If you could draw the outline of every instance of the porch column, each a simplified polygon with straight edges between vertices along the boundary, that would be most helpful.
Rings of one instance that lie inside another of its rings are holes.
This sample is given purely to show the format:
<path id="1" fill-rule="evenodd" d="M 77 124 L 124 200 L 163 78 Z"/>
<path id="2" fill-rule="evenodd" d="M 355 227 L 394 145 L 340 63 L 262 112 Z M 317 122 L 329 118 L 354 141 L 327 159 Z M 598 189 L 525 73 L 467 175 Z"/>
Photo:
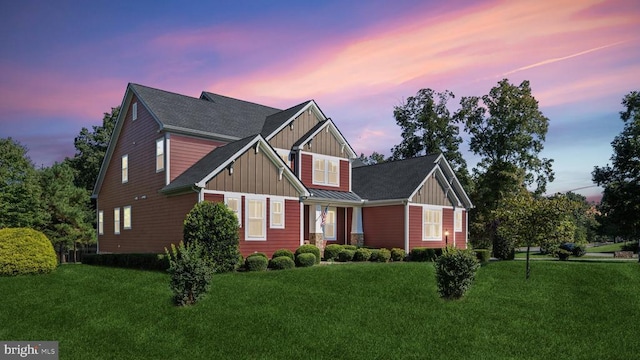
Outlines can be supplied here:
<path id="1" fill-rule="evenodd" d="M 362 208 L 358 206 L 354 206 L 352 209 L 352 223 L 350 241 L 350 245 L 363 246 L 364 244 L 364 235 L 362 221 Z"/>
<path id="2" fill-rule="evenodd" d="M 322 226 L 322 205 L 309 205 L 309 243 L 319 248 L 321 256 L 322 258 L 324 255 L 324 236 Z"/>

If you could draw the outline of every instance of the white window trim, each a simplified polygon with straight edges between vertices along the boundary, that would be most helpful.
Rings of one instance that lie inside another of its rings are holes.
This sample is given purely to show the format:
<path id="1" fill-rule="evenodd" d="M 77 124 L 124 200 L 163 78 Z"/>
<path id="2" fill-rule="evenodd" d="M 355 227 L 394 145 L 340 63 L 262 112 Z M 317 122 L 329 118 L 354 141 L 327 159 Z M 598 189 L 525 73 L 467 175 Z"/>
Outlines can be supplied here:
<path id="1" fill-rule="evenodd" d="M 166 159 L 165 152 L 166 154 L 165 145 L 165 139 L 163 138 L 159 138 L 161 139 L 156 140 L 156 157 L 155 155 L 156 162 L 156 173 L 164 171 L 166 166 Z M 159 166 L 159 155 L 162 155 L 161 160 L 161 166 Z M 161 149 L 162 153 L 160 154 L 158 150 Z"/>
<path id="2" fill-rule="evenodd" d="M 462 209 L 455 209 L 454 214 L 454 232 L 462 232 L 463 214 Z M 459 216 L 460 219 L 459 224 L 457 220 Z"/>
<path id="3" fill-rule="evenodd" d="M 120 234 L 120 208 L 118 207 L 116 208 L 114 208 L 114 234 Z"/>
<path id="4" fill-rule="evenodd" d="M 326 226 L 327 222 L 325 222 L 325 227 L 323 230 L 323 235 L 325 239 L 325 240 L 332 241 L 336 241 L 337 239 L 337 212 L 337 208 L 335 207 L 329 207 L 327 211 L 327 220 L 329 212 L 333 212 L 334 213 L 333 220 L 334 218 L 333 226 L 334 230 L 333 233 L 334 233 L 332 237 L 326 236 Z"/>
<path id="5" fill-rule="evenodd" d="M 333 157 L 320 155 L 316 154 L 312 154 L 312 183 L 315 185 L 319 185 L 333 187 L 340 187 L 340 171 L 341 159 L 337 157 Z M 320 182 L 316 181 L 315 174 L 315 166 L 316 160 L 320 160 L 324 161 L 324 181 Z M 329 162 L 336 162 L 337 166 L 337 183 L 333 184 L 329 183 Z"/>
<path id="6" fill-rule="evenodd" d="M 98 235 L 103 235 L 104 233 L 104 212 L 103 210 L 99 210 L 98 213 Z"/>
<path id="7" fill-rule="evenodd" d="M 239 227 L 240 228 L 242 228 L 242 206 L 243 208 L 242 195 L 240 194 L 233 194 L 225 193 L 224 196 L 224 202 L 228 207 L 228 200 L 231 199 L 237 200 L 238 206 L 238 210 L 236 213 L 238 221 Z"/>
<path id="8" fill-rule="evenodd" d="M 132 121 L 138 120 L 137 119 L 137 110 L 138 110 L 137 106 L 137 102 L 134 102 L 132 105 Z"/>
<path id="9" fill-rule="evenodd" d="M 131 206 L 126 206 L 124 207 L 123 208 L 123 221 L 122 225 L 124 230 L 129 230 L 132 228 L 131 223 L 132 223 L 132 219 Z"/>
<path id="10" fill-rule="evenodd" d="M 442 241 L 442 237 L 443 215 L 443 208 L 439 207 L 435 207 L 423 206 L 422 208 L 421 217 L 422 239 L 424 241 Z M 440 236 L 432 237 L 427 237 L 426 235 L 425 222 L 424 218 L 427 211 L 439 211 L 440 214 L 439 233 Z"/>
<path id="11" fill-rule="evenodd" d="M 270 228 L 279 229 L 284 229 L 285 227 L 285 213 L 286 215 L 285 206 L 285 200 L 282 198 L 276 198 L 272 197 L 271 199 L 270 197 Z M 281 204 L 281 209 L 282 223 L 280 224 L 274 224 L 273 220 L 274 218 L 274 204 L 275 204 L 277 203 Z"/>
<path id="12" fill-rule="evenodd" d="M 128 177 L 128 171 L 129 167 L 128 154 L 126 154 L 121 157 L 121 179 L 123 184 L 128 182 L 129 178 Z M 126 162 L 126 166 L 125 168 L 125 164 Z"/>
<path id="13" fill-rule="evenodd" d="M 291 167 L 290 151 L 288 150 L 278 148 L 274 148 L 274 149 L 280 158 L 283 159 L 283 160 L 288 167 Z M 285 157 L 288 160 L 284 160 Z"/>
<path id="14" fill-rule="evenodd" d="M 245 196 L 245 241 L 266 241 L 267 235 L 267 231 L 266 206 L 266 197 L 250 196 Z M 265 235 L 257 237 L 251 236 L 249 234 L 250 207 L 249 204 L 252 201 L 258 201 L 262 203 L 262 233 Z"/>

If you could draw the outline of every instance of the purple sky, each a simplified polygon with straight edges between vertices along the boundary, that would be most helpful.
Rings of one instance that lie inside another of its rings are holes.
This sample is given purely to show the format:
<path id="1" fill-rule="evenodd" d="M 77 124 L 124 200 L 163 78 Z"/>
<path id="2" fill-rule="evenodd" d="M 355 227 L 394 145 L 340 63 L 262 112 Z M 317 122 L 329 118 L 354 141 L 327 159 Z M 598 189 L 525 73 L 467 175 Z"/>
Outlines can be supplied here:
<path id="1" fill-rule="evenodd" d="M 292 1 L 218 1 L 214 2 L 112 1 L 5 1 L 0 4 L 0 49 L 0 137 L 12 137 L 28 147 L 31 159 L 38 166 L 47 166 L 74 154 L 73 140 L 82 128 L 101 124 L 103 113 L 120 104 L 128 81 L 197 97 L 204 90 L 283 108 L 314 98 L 326 115 L 332 118 L 358 153 L 381 152 L 388 155 L 391 147 L 400 141 L 400 131 L 392 117 L 393 107 L 422 88 L 452 91 L 457 97 L 450 105 L 456 108 L 460 97 L 485 94 L 505 76 L 516 84 L 528 79 L 543 112 L 551 121 L 543 156 L 555 159 L 556 181 L 548 186 L 549 193 L 591 186 L 592 167 L 606 165 L 612 153 L 610 143 L 623 127 L 618 114 L 622 97 L 631 90 L 640 90 L 640 2 L 636 1 L 411 1 L 328 1 L 311 3 Z M 471 168 L 477 162 L 464 144 L 464 155 Z M 588 195 L 600 192 L 599 188 L 588 188 L 577 192 Z"/>

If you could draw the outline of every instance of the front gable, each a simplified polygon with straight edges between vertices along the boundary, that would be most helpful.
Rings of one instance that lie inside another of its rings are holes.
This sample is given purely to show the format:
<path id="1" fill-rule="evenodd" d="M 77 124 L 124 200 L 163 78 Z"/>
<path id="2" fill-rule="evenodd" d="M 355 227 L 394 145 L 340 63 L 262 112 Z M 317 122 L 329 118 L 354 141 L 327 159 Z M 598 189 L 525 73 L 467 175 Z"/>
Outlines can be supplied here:
<path id="1" fill-rule="evenodd" d="M 323 155 L 349 159 L 358 157 L 332 121 L 329 119 L 321 123 L 317 124 L 315 128 L 311 129 L 310 132 L 300 139 L 294 145 L 294 150 L 302 150 L 306 152 Z"/>
<path id="2" fill-rule="evenodd" d="M 303 137 L 313 128 L 319 123 L 325 120 L 325 117 L 314 102 L 310 101 L 306 105 L 302 107 L 292 116 L 286 121 L 281 124 L 278 129 L 271 134 L 266 135 L 266 138 L 273 148 L 285 149 L 291 149 L 298 140 Z"/>
<path id="3" fill-rule="evenodd" d="M 258 145 L 257 151 L 255 145 L 245 150 L 240 154 L 231 162 L 204 184 L 204 189 L 210 191 L 242 193 L 273 195 L 284 197 L 298 198 L 299 196 L 304 195 L 304 191 L 300 187 L 290 176 L 286 176 L 285 172 L 290 171 L 288 167 L 283 163 L 279 157 L 275 159 L 268 153 L 271 151 L 266 143 L 256 143 L 263 146 Z"/>
<path id="4" fill-rule="evenodd" d="M 433 171 L 418 188 L 410 199 L 410 203 L 444 206 L 450 207 L 459 206 L 459 202 L 455 196 L 455 194 L 444 186 L 441 179 L 442 177 L 436 174 L 438 173 Z"/>

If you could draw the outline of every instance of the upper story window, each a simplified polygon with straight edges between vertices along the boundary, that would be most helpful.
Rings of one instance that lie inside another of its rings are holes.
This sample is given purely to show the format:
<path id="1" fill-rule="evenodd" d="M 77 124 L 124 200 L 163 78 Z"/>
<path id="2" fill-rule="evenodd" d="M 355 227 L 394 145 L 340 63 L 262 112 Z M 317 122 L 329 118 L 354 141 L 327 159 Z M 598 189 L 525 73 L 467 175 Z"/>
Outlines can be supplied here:
<path id="1" fill-rule="evenodd" d="M 454 213 L 454 231 L 456 232 L 460 232 L 462 231 L 463 213 L 461 209 L 456 209 Z"/>
<path id="2" fill-rule="evenodd" d="M 339 160 L 332 158 L 316 156 L 314 154 L 313 161 L 313 184 L 318 185 L 339 186 Z"/>
<path id="3" fill-rule="evenodd" d="M 134 102 L 132 105 L 132 119 L 134 122 L 137 118 L 137 102 Z"/>
<path id="4" fill-rule="evenodd" d="M 162 139 L 158 139 L 156 142 L 156 172 L 164 171 L 165 167 L 165 148 L 164 144 L 165 144 L 164 138 Z"/>
<path id="5" fill-rule="evenodd" d="M 442 240 L 442 209 L 423 208 L 423 240 Z"/>
<path id="6" fill-rule="evenodd" d="M 121 159 L 121 177 L 122 183 L 127 183 L 128 181 L 128 155 L 123 155 Z"/>

